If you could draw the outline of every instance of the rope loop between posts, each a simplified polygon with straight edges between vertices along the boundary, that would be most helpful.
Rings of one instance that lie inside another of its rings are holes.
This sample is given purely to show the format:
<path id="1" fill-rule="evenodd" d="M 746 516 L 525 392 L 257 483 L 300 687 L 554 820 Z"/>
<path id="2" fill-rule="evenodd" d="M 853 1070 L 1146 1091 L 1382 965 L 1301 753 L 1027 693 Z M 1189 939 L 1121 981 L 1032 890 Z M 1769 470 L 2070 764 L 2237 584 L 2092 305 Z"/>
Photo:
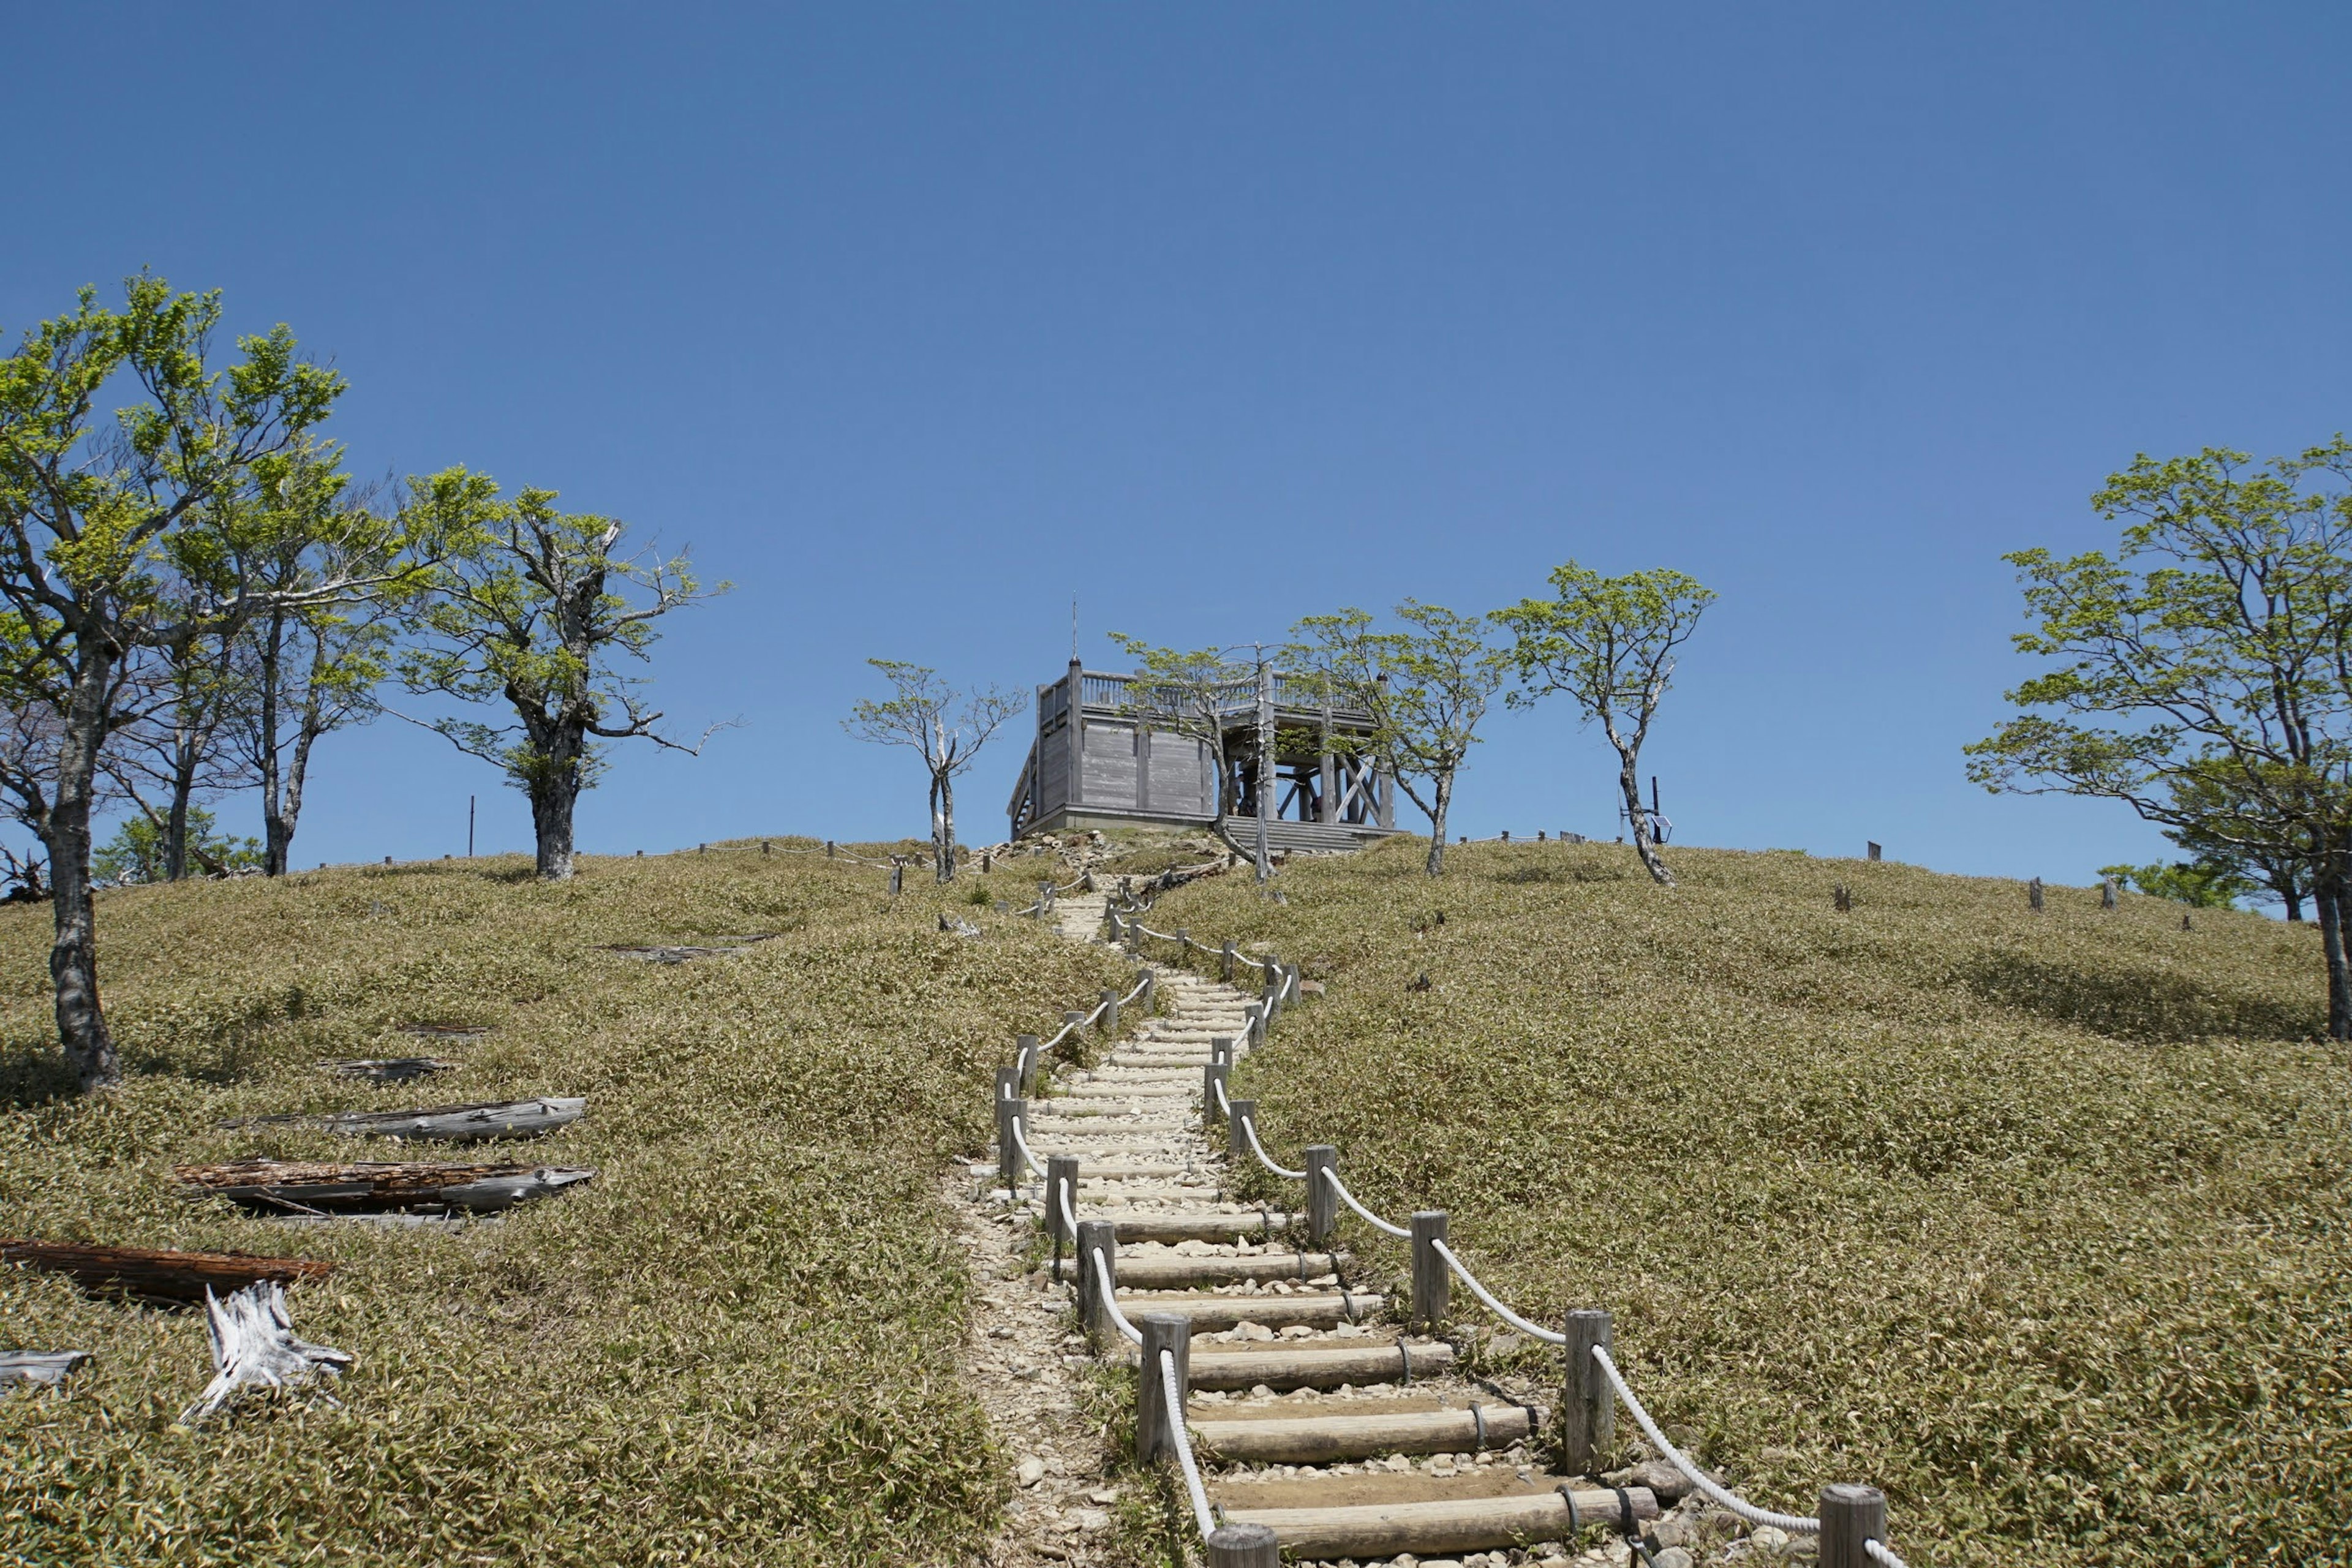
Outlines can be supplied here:
<path id="1" fill-rule="evenodd" d="M 1120 999 L 1122 1005 L 1137 999 L 1151 983 L 1152 975 L 1148 972 L 1138 982 L 1134 987 Z"/>
<path id="2" fill-rule="evenodd" d="M 1398 1238 L 1409 1238 L 1411 1235 L 1409 1227 L 1395 1226 L 1369 1210 L 1347 1188 L 1332 1167 L 1327 1165 L 1322 1168 L 1322 1173 L 1335 1192 L 1350 1209 L 1381 1231 Z"/>
<path id="3" fill-rule="evenodd" d="M 1045 1174 L 1045 1166 L 1037 1160 L 1026 1140 L 1023 1117 L 1012 1117 L 1011 1124 L 1016 1149 L 1024 1162 L 1041 1176 Z"/>
<path id="4" fill-rule="evenodd" d="M 1521 1317 L 1497 1300 L 1472 1274 L 1444 1241 L 1433 1239 L 1432 1246 L 1451 1269 L 1487 1307 L 1505 1321 L 1521 1331 L 1549 1344 L 1565 1345 L 1568 1338 L 1564 1333 L 1547 1330 Z"/>
<path id="5" fill-rule="evenodd" d="M 1244 1116 L 1241 1121 L 1249 1143 L 1260 1162 L 1273 1173 L 1290 1179 L 1303 1179 L 1307 1173 L 1304 1170 L 1291 1170 L 1277 1163 L 1268 1153 L 1260 1141 L 1255 1128 L 1253 1116 Z"/>
<path id="6" fill-rule="evenodd" d="M 1221 1115 L 1230 1117 L 1231 1112 L 1230 1103 L 1222 1079 L 1214 1080 Z"/>
<path id="7" fill-rule="evenodd" d="M 1217 1526 L 1192 1449 L 1191 1439 L 1183 1414 L 1181 1394 L 1177 1381 L 1173 1352 L 1163 1348 L 1159 1353 L 1159 1371 L 1172 1445 L 1178 1457 L 1197 1525 L 1204 1540 L 1213 1533 Z"/>
<path id="8" fill-rule="evenodd" d="M 1140 1332 L 1125 1315 L 1118 1305 L 1109 1268 L 1100 1248 L 1092 1249 L 1091 1256 L 1095 1268 L 1097 1286 L 1104 1307 L 1121 1334 L 1131 1343 L 1140 1345 L 1143 1340 Z"/>
<path id="9" fill-rule="evenodd" d="M 1059 1206 L 1061 1216 L 1073 1242 L 1076 1239 L 1077 1226 L 1071 1204 L 1071 1184 L 1068 1181 L 1055 1184 L 1055 1199 Z"/>
<path id="10" fill-rule="evenodd" d="M 1783 1514 L 1751 1504 L 1718 1484 L 1676 1447 L 1663 1434 L 1630 1388 L 1606 1349 L 1596 1344 L 1591 1352 L 1618 1395 L 1655 1449 L 1707 1497 L 1754 1525 L 1769 1525 L 1793 1533 L 1818 1534 L 1822 1524 L 1818 1518 Z"/>
<path id="11" fill-rule="evenodd" d="M 1864 1552 L 1883 1568 L 1909 1568 L 1904 1560 L 1882 1542 L 1874 1538 L 1864 1541 Z"/>

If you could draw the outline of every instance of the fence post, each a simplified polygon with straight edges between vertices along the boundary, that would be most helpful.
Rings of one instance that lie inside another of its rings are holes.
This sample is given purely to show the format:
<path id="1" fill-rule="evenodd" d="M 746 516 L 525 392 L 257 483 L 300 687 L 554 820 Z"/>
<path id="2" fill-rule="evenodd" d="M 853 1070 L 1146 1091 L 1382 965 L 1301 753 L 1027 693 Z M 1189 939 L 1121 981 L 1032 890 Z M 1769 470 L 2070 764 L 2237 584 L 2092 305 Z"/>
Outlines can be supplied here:
<path id="1" fill-rule="evenodd" d="M 1034 1089 L 1039 1055 L 1037 1036 L 1030 1033 L 1016 1037 L 1016 1070 L 1018 1074 L 1016 1094 L 1024 1099 L 1029 1097 Z"/>
<path id="2" fill-rule="evenodd" d="M 1190 1318 L 1175 1313 L 1152 1313 L 1133 1319 L 1141 1334 L 1136 1451 L 1137 1462 L 1146 1464 L 1174 1456 L 1173 1429 L 1160 1368 L 1160 1353 L 1163 1349 L 1173 1353 L 1179 1402 L 1189 1394 Z M 1182 1413 L 1181 1402 L 1175 1414 Z"/>
<path id="3" fill-rule="evenodd" d="M 2118 902 L 2117 880 L 2116 877 L 2109 875 L 2102 878 L 2102 909 L 2112 910 L 2117 908 Z"/>
<path id="4" fill-rule="evenodd" d="M 1255 1103 L 1254 1100 L 1228 1100 L 1228 1157 L 1238 1164 L 1251 1158 L 1251 1149 L 1246 1128 L 1255 1112 Z"/>
<path id="5" fill-rule="evenodd" d="M 2042 912 L 2044 909 L 2044 893 L 2042 881 L 2039 877 L 2035 877 L 2029 882 L 2029 903 L 2032 911 L 2038 913 Z"/>
<path id="6" fill-rule="evenodd" d="M 1104 988 L 1098 993 L 1101 1014 L 1100 1026 L 1101 1037 L 1107 1038 L 1115 1037 L 1118 1031 L 1119 1004 L 1118 994 L 1115 988 Z"/>
<path id="7" fill-rule="evenodd" d="M 1819 1568 L 1871 1568 L 1864 1544 L 1866 1541 L 1884 1538 L 1885 1524 L 1885 1500 L 1880 1489 L 1869 1486 L 1840 1483 L 1825 1486 L 1820 1497 Z"/>
<path id="8" fill-rule="evenodd" d="M 1156 1014 L 1156 971 L 1145 967 L 1138 975 L 1140 985 L 1139 1001 L 1144 1015 L 1148 1016 Z"/>
<path id="9" fill-rule="evenodd" d="M 1099 1250 L 1107 1267 L 1112 1289 L 1116 1288 L 1116 1223 L 1106 1220 L 1086 1220 L 1078 1224 L 1076 1247 L 1079 1275 L 1078 1303 L 1082 1328 L 1091 1345 L 1099 1350 L 1107 1334 L 1115 1333 L 1104 1305 L 1103 1279 L 1094 1268 L 1094 1255 Z"/>
<path id="10" fill-rule="evenodd" d="M 1307 1226 L 1310 1246 L 1326 1247 L 1336 1224 L 1338 1198 L 1324 1173 L 1336 1171 L 1336 1146 L 1310 1144 L 1302 1152 L 1306 1178 Z"/>
<path id="11" fill-rule="evenodd" d="M 1450 1271 L 1433 1244 L 1446 1239 L 1448 1217 L 1447 1211 L 1419 1211 L 1412 1214 L 1410 1221 L 1412 1302 L 1409 1321 L 1433 1331 L 1446 1319 L 1450 1287 Z"/>
<path id="12" fill-rule="evenodd" d="M 891 895 L 896 896 L 901 894 L 903 880 L 903 866 L 894 863 L 890 868 L 888 890 Z"/>
<path id="13" fill-rule="evenodd" d="M 1282 1008 L 1282 966 L 1279 961 L 1269 957 L 1261 1000 L 1265 1020 L 1268 1025 L 1278 1020 Z"/>
<path id="14" fill-rule="evenodd" d="M 828 839 L 825 843 L 825 853 L 828 858 L 835 858 L 836 853 L 835 842 Z"/>
<path id="15" fill-rule="evenodd" d="M 1882 846 L 1874 841 L 1866 841 L 1867 859 L 1873 862 L 1881 861 L 1883 855 Z"/>
<path id="16" fill-rule="evenodd" d="M 1266 1022 L 1263 1006 L 1258 1003 L 1251 1003 L 1244 1007 L 1245 1026 L 1244 1037 L 1252 1049 L 1261 1047 L 1265 1042 Z"/>
<path id="17" fill-rule="evenodd" d="M 1079 1162 L 1076 1156 L 1049 1155 L 1046 1160 L 1045 1197 L 1047 1225 L 1057 1261 L 1065 1245 L 1075 1245 L 1075 1237 L 1064 1222 L 1061 1194 L 1066 1184 L 1071 1214 L 1075 1215 L 1078 1196 Z"/>
<path id="18" fill-rule="evenodd" d="M 1231 1037 L 1212 1038 L 1211 1045 L 1213 1064 L 1228 1068 L 1233 1066 L 1235 1058 L 1235 1039 Z"/>
<path id="19" fill-rule="evenodd" d="M 1280 1568 L 1281 1561 L 1277 1532 L 1271 1527 L 1256 1523 L 1228 1523 L 1221 1525 L 1206 1540 L 1205 1548 L 1208 1568 Z"/>
<path id="20" fill-rule="evenodd" d="M 1284 966 L 1284 981 L 1287 994 L 1285 999 L 1287 1004 L 1297 1004 L 1301 999 L 1300 983 L 1302 975 L 1301 964 L 1290 963 Z"/>
<path id="21" fill-rule="evenodd" d="M 1212 1125 L 1219 1119 L 1218 1098 L 1219 1087 L 1228 1083 L 1229 1068 L 1222 1064 L 1213 1062 L 1203 1067 L 1203 1125 Z"/>
<path id="22" fill-rule="evenodd" d="M 1233 981 L 1236 958 L 1236 945 L 1234 940 L 1227 939 L 1223 944 L 1221 951 L 1221 968 L 1220 978 L 1222 983 L 1230 984 Z"/>
<path id="23" fill-rule="evenodd" d="M 997 1100 L 1000 1154 L 1000 1174 L 1006 1187 L 1017 1191 L 1024 1168 L 1014 1132 L 1014 1122 L 1017 1118 L 1025 1123 L 1026 1100 L 1020 1098 Z"/>
<path id="24" fill-rule="evenodd" d="M 1189 929 L 1181 927 L 1174 931 L 1174 940 L 1177 950 L 1177 962 L 1181 963 L 1190 947 Z"/>
<path id="25" fill-rule="evenodd" d="M 1584 1309 L 1569 1311 L 1565 1323 L 1566 1371 L 1562 1394 L 1562 1472 L 1570 1475 L 1597 1475 L 1614 1447 L 1614 1395 L 1591 1352 L 1596 1348 L 1609 1349 L 1612 1344 L 1611 1314 L 1606 1310 Z"/>

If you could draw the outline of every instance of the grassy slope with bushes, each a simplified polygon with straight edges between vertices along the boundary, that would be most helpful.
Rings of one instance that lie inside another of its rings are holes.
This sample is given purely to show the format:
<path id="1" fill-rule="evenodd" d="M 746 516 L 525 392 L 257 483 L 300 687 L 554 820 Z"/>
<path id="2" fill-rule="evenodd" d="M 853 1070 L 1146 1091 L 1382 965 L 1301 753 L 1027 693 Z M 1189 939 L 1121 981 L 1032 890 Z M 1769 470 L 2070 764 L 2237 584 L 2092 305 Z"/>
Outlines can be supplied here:
<path id="1" fill-rule="evenodd" d="M 968 1280 L 933 1185 L 947 1155 L 986 1145 L 989 1073 L 1008 1043 L 1128 971 L 1028 921 L 983 916 L 983 942 L 937 933 L 935 914 L 965 900 L 916 882 L 894 902 L 874 868 L 754 851 L 586 863 L 577 882 L 544 887 L 513 858 L 120 891 L 100 901 L 103 975 L 131 1075 L 121 1089 L 86 1100 L 63 1099 L 47 1022 L 46 909 L 0 912 L 0 1234 L 331 1258 L 335 1274 L 292 1295 L 297 1332 L 359 1356 L 339 1390 L 346 1407 L 254 1405 L 194 1432 L 172 1425 L 210 1373 L 201 1315 L 92 1300 L 56 1277 L 0 1269 L 0 1348 L 81 1348 L 99 1357 L 63 1394 L 0 1398 L 0 1559 L 135 1563 L 617 1563 L 954 1562 L 992 1527 L 1006 1472 L 954 1367 Z M 457 1234 L 357 1226 L 292 1229 L 177 1195 L 169 1166 L 254 1154 L 433 1159 L 436 1153 L 278 1129 L 217 1131 L 232 1116 L 568 1093 L 592 1097 L 587 1118 L 546 1142 L 451 1155 L 597 1166 L 593 1184 Z M 464 1070 L 404 1088 L 338 1083 L 310 1069 L 320 1058 L 431 1053 L 462 1060 Z M 597 944 L 781 932 L 740 955 L 665 968 L 600 951 Z M 438 1045 L 394 1030 L 418 1019 L 495 1025 L 487 1037 Z M 1009 900 L 1036 879 L 1018 861 L 992 879 Z"/>
<path id="2" fill-rule="evenodd" d="M 1262 903 L 1241 875 L 1171 893 L 1151 924 L 1265 942 L 1329 983 L 1241 1073 L 1278 1158 L 1310 1142 L 1334 1142 L 1351 1187 L 1381 1212 L 1450 1208 L 1455 1246 L 1505 1300 L 1548 1321 L 1575 1304 L 1612 1308 L 1622 1361 L 1654 1412 L 1759 1501 L 1807 1512 L 1823 1479 L 1870 1479 L 1890 1491 L 1895 1539 L 1914 1563 L 2189 1564 L 2341 1561 L 2352 1432 L 2352 1051 L 2326 1042 L 2316 932 L 2246 915 L 2198 911 L 2132 895 L 2105 914 L 2095 890 L 2052 889 L 2048 914 L 2030 914 L 2022 884 L 1783 853 L 1674 852 L 1680 889 L 1653 888 L 1624 847 L 1519 845 L 1453 849 L 1442 881 L 1420 876 L 1421 841 L 1286 870 L 1287 904 Z M 1836 881 L 1854 888 L 1853 913 L 1832 909 Z"/>

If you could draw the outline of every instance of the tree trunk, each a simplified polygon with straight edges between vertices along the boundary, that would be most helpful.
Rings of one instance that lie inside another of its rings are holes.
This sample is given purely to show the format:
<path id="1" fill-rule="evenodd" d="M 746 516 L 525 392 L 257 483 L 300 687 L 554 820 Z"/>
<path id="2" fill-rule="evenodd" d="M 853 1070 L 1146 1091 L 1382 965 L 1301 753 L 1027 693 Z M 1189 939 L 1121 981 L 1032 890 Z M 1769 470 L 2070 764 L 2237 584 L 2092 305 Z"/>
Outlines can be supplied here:
<path id="1" fill-rule="evenodd" d="M 1665 886 L 1675 886 L 1675 879 L 1658 854 L 1652 838 L 1652 823 L 1642 804 L 1638 773 L 1638 750 L 1621 749 L 1621 787 L 1637 854 L 1655 883 Z"/>
<path id="2" fill-rule="evenodd" d="M 190 731 L 184 725 L 180 728 L 174 750 L 171 800 L 166 820 L 164 843 L 165 881 L 176 882 L 188 875 L 189 854 L 188 850 L 189 816 L 198 757 Z"/>
<path id="3" fill-rule="evenodd" d="M 283 664 L 284 615 L 277 612 L 266 618 L 257 639 L 258 666 L 258 714 L 254 722 L 255 738 L 259 742 L 254 755 L 259 770 L 264 836 L 264 873 L 270 877 L 283 876 L 288 870 L 292 826 L 283 819 L 280 753 L 278 742 L 279 717 L 279 679 Z"/>
<path id="4" fill-rule="evenodd" d="M 2328 982 L 2328 1037 L 2337 1041 L 2352 1040 L 2352 966 L 2347 966 L 2342 921 L 2342 885 L 2340 878 L 2330 876 L 2317 880 L 2311 891 L 2321 932 Z"/>
<path id="5" fill-rule="evenodd" d="M 103 733 L 105 693 L 112 673 L 110 655 L 84 645 L 58 752 L 57 784 L 44 835 L 49 851 L 55 932 L 50 962 L 58 1026 L 62 1049 L 84 1089 L 120 1082 L 121 1065 L 103 1014 L 99 989 L 90 866 L 92 795 Z"/>
<path id="6" fill-rule="evenodd" d="M 585 723 L 559 721 L 548 727 L 548 744 L 536 747 L 527 787 L 532 811 L 538 878 L 547 880 L 566 880 L 573 877 L 573 824 L 585 746 Z"/>
<path id="7" fill-rule="evenodd" d="M 268 837 L 268 853 L 274 858 L 272 875 L 281 875 L 290 868 L 290 847 L 297 831 L 303 800 L 309 756 L 315 742 L 323 731 L 315 698 L 307 703 L 292 744 L 282 788 L 282 799 L 278 809 L 271 813 L 265 826 Z"/>
<path id="8" fill-rule="evenodd" d="M 952 794 L 951 779 L 942 773 L 935 780 L 936 805 L 933 814 L 933 828 L 936 878 L 939 883 L 947 884 L 953 880 L 955 873 Z"/>
<path id="9" fill-rule="evenodd" d="M 1440 775 L 1434 782 L 1431 816 L 1433 837 L 1425 868 L 1428 876 L 1436 877 L 1443 874 L 1444 859 L 1452 778 L 1449 773 Z"/>

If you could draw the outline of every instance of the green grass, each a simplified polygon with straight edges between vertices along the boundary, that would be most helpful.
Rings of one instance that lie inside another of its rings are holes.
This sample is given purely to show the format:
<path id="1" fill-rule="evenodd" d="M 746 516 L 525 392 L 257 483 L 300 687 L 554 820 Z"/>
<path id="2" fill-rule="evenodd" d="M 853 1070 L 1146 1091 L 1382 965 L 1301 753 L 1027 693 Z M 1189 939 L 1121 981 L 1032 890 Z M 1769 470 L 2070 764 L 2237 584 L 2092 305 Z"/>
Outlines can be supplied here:
<path id="1" fill-rule="evenodd" d="M 948 1157 L 986 1147 L 989 1073 L 1011 1041 L 1129 971 L 1031 922 L 988 916 L 911 877 L 902 900 L 884 897 L 882 871 L 811 857 L 715 848 L 707 855 L 588 861 L 575 883 L 543 887 L 514 858 L 349 870 L 107 894 L 100 904 L 104 983 L 131 1075 L 116 1092 L 63 1098 L 47 1018 L 46 910 L 0 910 L 0 1234 L 333 1258 L 336 1273 L 292 1293 L 297 1332 L 359 1356 L 339 1390 L 346 1407 L 257 1403 L 192 1432 L 173 1423 L 210 1373 L 201 1315 L 89 1300 L 56 1277 L 0 1269 L 0 1347 L 89 1349 L 99 1358 L 61 1394 L 0 1398 L 0 1561 L 168 1563 L 544 1564 L 951 1563 L 977 1548 L 997 1519 L 1007 1469 L 955 1367 L 968 1281 L 935 1185 Z M 586 1093 L 588 1118 L 550 1140 L 479 1155 L 597 1166 L 593 1184 L 457 1235 L 352 1226 L 292 1230 L 177 1194 L 169 1166 L 248 1154 L 436 1157 L 283 1129 L 215 1130 L 236 1115 Z M 320 1058 L 431 1052 L 462 1060 L 464 1070 L 405 1088 L 340 1084 L 309 1069 Z M 598 944 L 781 932 L 740 955 L 664 968 L 600 951 Z M 495 1025 L 478 1040 L 425 1043 L 394 1026 L 421 1019 Z M 938 934 L 938 911 L 979 918 L 985 941 Z"/>
<path id="2" fill-rule="evenodd" d="M 2030 914 L 2022 884 L 1796 855 L 1674 851 L 1681 889 L 1653 888 L 1623 847 L 1517 845 L 1450 850 L 1444 879 L 1418 874 L 1423 844 L 1403 840 L 1348 859 L 1294 864 L 1275 906 L 1234 875 L 1171 893 L 1150 923 L 1265 943 L 1328 982 L 1240 1072 L 1278 1157 L 1310 1141 L 1336 1142 L 1349 1185 L 1381 1212 L 1447 1207 L 1457 1248 L 1505 1300 L 1548 1321 L 1574 1305 L 1612 1309 L 1622 1363 L 1654 1412 L 1760 1502 L 1809 1513 L 1822 1481 L 1864 1479 L 1888 1489 L 1895 1541 L 1915 1564 L 2157 1564 L 2345 1562 L 2352 1415 L 2352 1052 L 2326 1042 L 2316 931 L 2208 910 L 2182 931 L 2179 907 L 2131 895 L 2110 915 L 2092 889 L 2052 889 L 2048 914 Z M 1836 881 L 1855 889 L 1853 913 L 1832 910 Z M 1359 1246 L 1395 1260 L 1391 1245 L 1359 1229 Z"/>

